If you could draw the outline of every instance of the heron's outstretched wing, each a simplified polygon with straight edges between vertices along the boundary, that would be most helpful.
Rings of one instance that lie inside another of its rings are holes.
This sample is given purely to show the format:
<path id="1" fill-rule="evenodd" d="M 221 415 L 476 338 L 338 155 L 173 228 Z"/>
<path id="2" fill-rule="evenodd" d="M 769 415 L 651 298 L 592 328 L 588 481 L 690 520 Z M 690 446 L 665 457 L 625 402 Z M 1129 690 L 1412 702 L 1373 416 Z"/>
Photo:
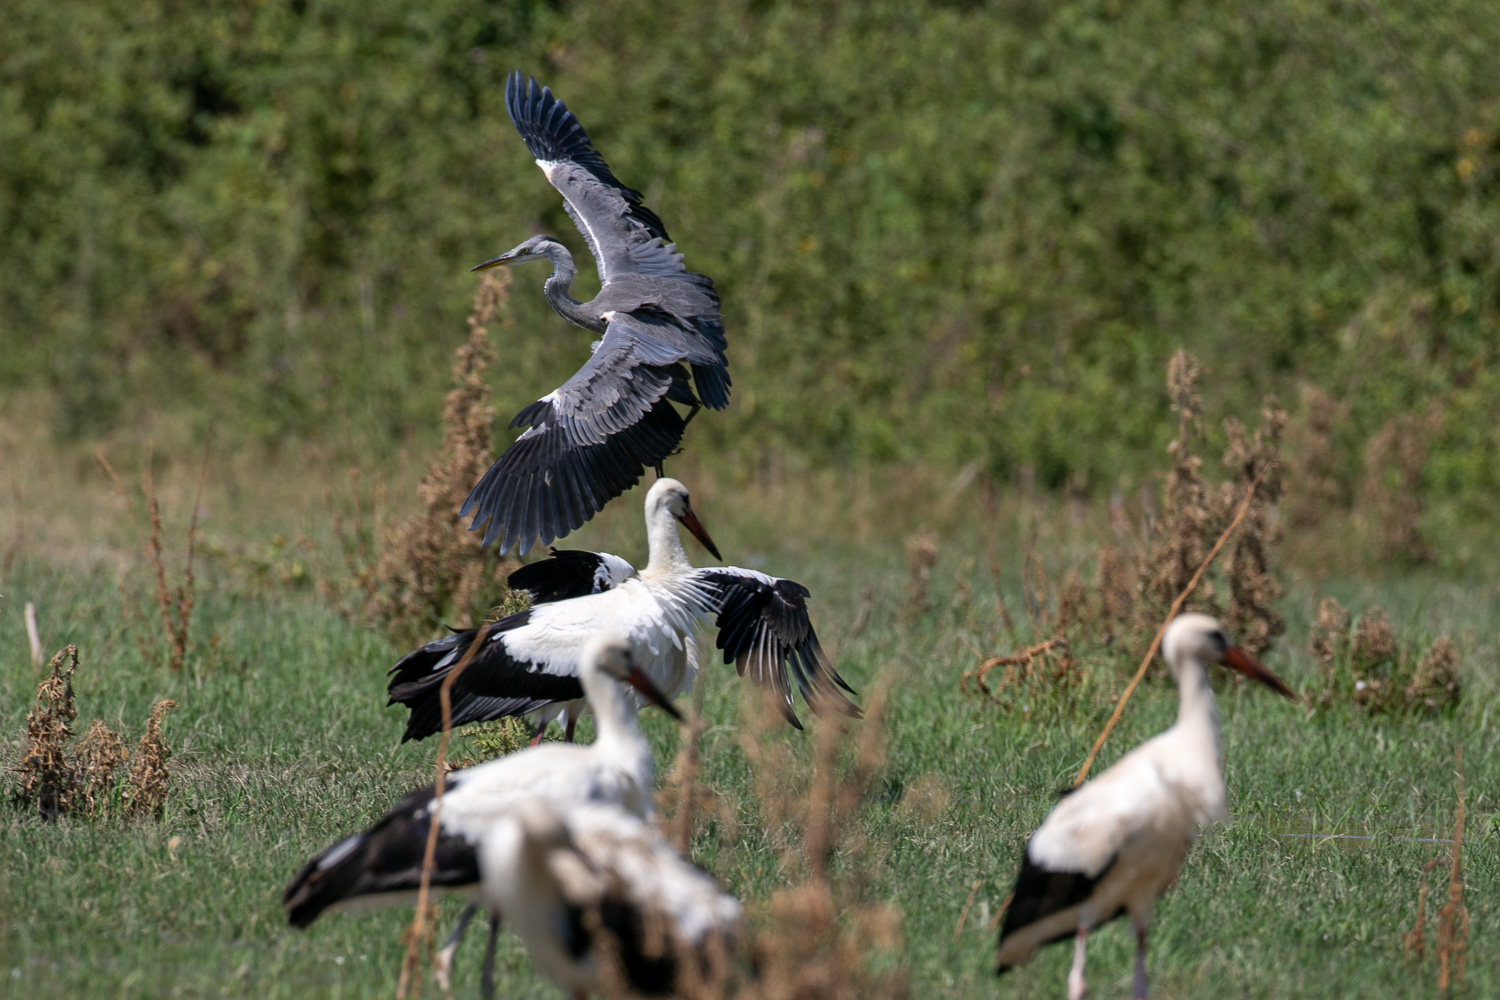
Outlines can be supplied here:
<path id="1" fill-rule="evenodd" d="M 684 274 L 681 254 L 677 254 L 659 216 L 642 204 L 640 193 L 623 185 L 613 174 L 572 112 L 547 88 L 513 70 L 506 83 L 506 104 L 511 118 L 534 158 L 564 199 L 567 211 L 586 240 L 598 266 L 601 283 L 607 283 L 615 275 L 629 272 L 669 276 Z"/>
<path id="2" fill-rule="evenodd" d="M 634 567 L 622 558 L 609 553 L 600 553 L 581 550 L 553 550 L 550 557 L 523 566 L 510 575 L 507 582 L 511 589 L 528 591 L 532 605 L 561 601 L 613 589 L 637 573 Z"/>
<path id="3" fill-rule="evenodd" d="M 800 584 L 742 568 L 729 567 L 695 570 L 694 579 L 710 594 L 710 611 L 716 614 L 717 645 L 724 653 L 724 661 L 735 663 L 741 676 L 748 672 L 756 684 L 770 684 L 778 697 L 778 708 L 794 727 L 803 728 L 793 711 L 789 671 L 810 708 L 819 715 L 828 706 L 850 717 L 861 718 L 861 710 L 838 690 L 855 693 L 834 668 L 823 651 L 811 623 L 805 602 L 810 593 Z"/>
<path id="4" fill-rule="evenodd" d="M 529 426 L 474 487 L 460 510 L 460 516 L 474 515 L 470 530 L 477 530 L 488 523 L 484 543 L 500 538 L 502 553 L 517 544 L 523 554 L 537 541 L 545 545 L 581 526 L 610 500 L 638 483 L 645 468 L 658 464 L 677 448 L 685 423 L 671 403 L 696 404 L 681 363 L 703 356 L 676 324 L 647 315 L 615 316 L 590 360 L 563 386 L 522 410 L 510 426 Z"/>

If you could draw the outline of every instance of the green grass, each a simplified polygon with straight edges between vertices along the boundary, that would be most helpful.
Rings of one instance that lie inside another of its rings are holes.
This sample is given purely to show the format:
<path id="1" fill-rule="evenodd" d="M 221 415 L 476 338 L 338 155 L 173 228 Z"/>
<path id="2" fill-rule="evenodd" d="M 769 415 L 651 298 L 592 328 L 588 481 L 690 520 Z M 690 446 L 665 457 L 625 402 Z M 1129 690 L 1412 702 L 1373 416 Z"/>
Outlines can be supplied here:
<path id="1" fill-rule="evenodd" d="M 176 676 L 143 661 L 121 624 L 113 566 L 80 559 L 44 561 L 22 554 L 5 584 L 0 672 L 0 761 L 13 767 L 36 682 L 20 626 L 23 601 L 39 603 L 50 647 L 76 641 L 83 659 L 76 682 L 80 729 L 96 715 L 134 739 L 155 699 L 170 696 L 182 704 L 165 728 L 175 755 L 174 789 L 163 821 L 120 826 L 71 820 L 48 824 L 0 804 L 0 994 L 19 996 L 391 996 L 409 911 L 325 917 L 304 933 L 285 926 L 278 894 L 309 854 L 379 816 L 401 793 L 429 778 L 435 743 L 397 746 L 403 711 L 383 706 L 384 671 L 401 651 L 372 629 L 340 619 L 310 590 L 259 589 L 221 564 L 206 566 L 194 631 L 200 645 L 197 667 Z M 1454 813 L 1453 744 L 1463 742 L 1468 784 L 1465 880 L 1472 919 L 1469 996 L 1500 995 L 1497 829 L 1496 647 L 1490 630 L 1500 597 L 1492 586 L 1410 576 L 1372 584 L 1349 580 L 1297 586 L 1283 605 L 1293 631 L 1266 660 L 1295 686 L 1311 684 L 1314 668 L 1301 650 L 1316 597 L 1331 592 L 1350 605 L 1378 599 L 1401 634 L 1452 634 L 1465 652 L 1466 699 L 1453 715 L 1371 717 L 1344 707 L 1315 712 L 1235 682 L 1219 685 L 1232 822 L 1206 833 L 1156 914 L 1151 957 L 1155 996 L 1431 997 L 1437 966 L 1407 960 L 1399 939 L 1412 923 L 1420 867 L 1446 848 L 1412 839 L 1448 836 Z M 1005 708 L 962 697 L 956 681 L 975 660 L 962 639 L 985 651 L 1018 649 L 1031 635 L 1006 636 L 992 623 L 993 592 L 960 539 L 945 539 L 927 615 L 904 613 L 905 570 L 899 543 L 816 543 L 782 550 L 699 501 L 731 562 L 752 563 L 805 582 L 815 594 L 814 617 L 846 676 L 865 694 L 888 678 L 887 761 L 858 819 L 876 846 L 865 871 L 870 897 L 900 908 L 913 996 L 1059 996 L 1071 952 L 1054 947 L 999 984 L 991 977 L 994 937 L 985 924 L 1009 891 L 1023 841 L 1079 766 L 1134 662 L 1128 653 L 1079 649 L 1091 678 L 1069 699 L 1038 691 L 1027 705 Z M 741 746 L 743 683 L 718 663 L 707 672 L 704 778 L 738 814 L 734 836 L 708 822 L 696 842 L 697 857 L 753 905 L 784 881 Z M 1169 685 L 1153 679 L 1137 693 L 1096 768 L 1171 723 L 1176 703 Z M 1095 934 L 1088 961 L 1094 997 L 1128 996 L 1132 943 L 1122 925 Z M 512 939 L 500 951 L 505 996 L 551 996 Z M 616 550 L 637 555 L 637 513 L 585 529 L 579 546 L 631 539 Z M 644 718 L 661 769 L 668 767 L 680 736 L 661 713 Z M 457 996 L 477 989 L 478 934 L 457 961 Z M 782 735 L 805 765 L 816 741 L 788 730 Z M 868 589 L 874 611 L 860 636 L 847 635 Z M 964 929 L 955 941 L 954 926 L 976 879 L 981 883 Z M 1283 836 L 1306 833 L 1371 835 L 1362 842 Z M 212 634 L 220 637 L 215 660 L 202 659 Z M 1433 912 L 1446 881 L 1436 873 Z"/>

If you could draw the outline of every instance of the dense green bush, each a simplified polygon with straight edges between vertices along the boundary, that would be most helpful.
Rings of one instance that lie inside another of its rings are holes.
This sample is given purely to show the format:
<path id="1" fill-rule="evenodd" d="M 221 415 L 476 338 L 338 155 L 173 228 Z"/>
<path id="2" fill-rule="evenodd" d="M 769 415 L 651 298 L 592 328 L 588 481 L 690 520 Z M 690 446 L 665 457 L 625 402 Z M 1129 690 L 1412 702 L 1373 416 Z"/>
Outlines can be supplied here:
<path id="1" fill-rule="evenodd" d="M 1280 0 L 1250 8 L 1201 3 L 704 2 L 590 4 L 413 0 L 179 3 L 16 0 L 0 34 L 0 386 L 51 380 L 57 434 L 86 437 L 144 407 L 170 407 L 238 438 L 273 442 L 345 428 L 364 444 L 434 439 L 448 352 L 460 339 L 472 280 L 465 269 L 542 227 L 584 248 L 502 110 L 503 75 L 515 65 L 535 73 L 570 102 L 622 179 L 646 192 L 695 267 L 719 281 L 730 335 L 736 409 L 693 427 L 693 446 L 732 451 L 736 464 L 779 449 L 818 463 L 916 459 L 953 468 L 982 455 L 999 476 L 1030 465 L 1041 483 L 1102 489 L 1136 480 L 1170 433 L 1160 375 L 1171 351 L 1184 345 L 1207 363 L 1209 413 L 1252 415 L 1268 391 L 1294 406 L 1301 384 L 1318 384 L 1349 406 L 1341 439 L 1362 442 L 1396 414 L 1437 409 L 1440 426 L 1427 468 L 1428 487 L 1475 513 L 1492 513 L 1500 478 L 1496 321 L 1500 297 L 1500 20 L 1486 3 L 1378 5 Z M 495 378 L 498 409 L 513 413 L 581 360 L 587 343 L 540 304 L 540 273 L 521 272 Z"/>

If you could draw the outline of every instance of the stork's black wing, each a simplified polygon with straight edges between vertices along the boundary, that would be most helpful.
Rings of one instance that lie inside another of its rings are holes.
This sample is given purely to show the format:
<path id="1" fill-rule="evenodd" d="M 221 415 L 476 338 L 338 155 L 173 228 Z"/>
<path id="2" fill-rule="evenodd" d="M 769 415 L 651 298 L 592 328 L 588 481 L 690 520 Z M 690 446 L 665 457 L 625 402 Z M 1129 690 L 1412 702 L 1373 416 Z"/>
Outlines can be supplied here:
<path id="1" fill-rule="evenodd" d="M 1081 872 L 1049 870 L 1031 861 L 1029 847 L 1023 854 L 1022 864 L 1000 934 L 1000 941 L 1051 915 L 1078 905 L 1088 899 L 1113 866 L 1113 859 L 1097 874 L 1091 875 Z M 1077 932 L 1075 928 L 1064 931 L 1039 946 L 1070 938 Z M 1121 908 L 1094 927 L 1096 927 L 1123 914 L 1125 909 Z M 999 965 L 997 975 L 1005 973 L 1011 966 Z"/>
<path id="2" fill-rule="evenodd" d="M 431 785 L 406 797 L 374 826 L 329 846 L 304 865 L 284 891 L 283 900 L 291 925 L 305 928 L 327 908 L 362 897 L 389 896 L 392 903 L 400 902 L 419 888 L 435 792 Z M 457 888 L 475 885 L 480 879 L 476 845 L 440 825 L 430 884 L 435 887 Z M 447 779 L 450 792 L 462 779 L 461 772 Z"/>
<path id="3" fill-rule="evenodd" d="M 669 319 L 634 313 L 613 318 L 590 360 L 561 387 L 517 414 L 510 426 L 530 425 L 482 478 L 464 502 L 459 516 L 475 515 L 469 529 L 477 530 L 488 523 L 484 543 L 501 538 L 501 552 L 517 544 L 523 554 L 535 543 L 547 544 L 578 528 L 614 498 L 638 483 L 646 468 L 657 465 L 678 447 L 685 424 L 672 403 L 696 404 L 681 362 L 713 364 L 713 356 Z"/>
<path id="4" fill-rule="evenodd" d="M 581 550 L 553 550 L 550 557 L 523 566 L 510 575 L 507 582 L 511 589 L 528 591 L 532 605 L 561 601 L 614 589 L 636 574 L 634 567 L 624 559 L 609 553 L 600 553 Z"/>
<path id="5" fill-rule="evenodd" d="M 570 663 L 530 662 L 516 658 L 506 646 L 507 634 L 528 624 L 529 610 L 480 628 L 461 631 L 433 642 L 403 657 L 390 671 L 389 704 L 403 704 L 411 711 L 401 742 L 423 739 L 442 730 L 440 686 L 462 660 L 482 630 L 484 639 L 450 689 L 451 726 L 529 714 L 553 704 L 583 698 L 582 687 Z"/>
<path id="6" fill-rule="evenodd" d="M 806 608 L 807 589 L 798 583 L 746 569 L 729 567 L 696 570 L 693 577 L 711 593 L 711 608 L 719 630 L 716 645 L 724 652 L 724 663 L 734 662 L 740 675 L 748 673 L 757 684 L 769 684 L 777 694 L 778 706 L 786 720 L 798 729 L 802 728 L 793 710 L 789 670 L 808 705 L 818 715 L 828 705 L 843 714 L 859 719 L 863 712 L 838 689 L 854 694 L 854 690 L 841 678 L 821 648 Z"/>

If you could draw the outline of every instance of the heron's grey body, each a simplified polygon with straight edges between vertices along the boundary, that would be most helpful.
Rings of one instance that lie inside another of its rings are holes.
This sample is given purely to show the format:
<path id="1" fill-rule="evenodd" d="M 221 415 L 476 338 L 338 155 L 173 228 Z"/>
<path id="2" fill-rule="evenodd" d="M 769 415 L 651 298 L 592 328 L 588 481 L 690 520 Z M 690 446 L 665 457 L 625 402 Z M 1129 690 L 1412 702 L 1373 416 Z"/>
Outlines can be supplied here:
<path id="1" fill-rule="evenodd" d="M 602 336 L 585 365 L 563 385 L 521 411 L 510 426 L 530 426 L 482 478 L 465 501 L 460 516 L 474 515 L 471 531 L 487 525 L 485 543 L 500 537 L 502 550 L 548 543 L 577 528 L 676 449 L 686 422 L 672 403 L 721 409 L 727 406 L 730 386 L 718 297 L 710 278 L 686 270 L 660 219 L 612 174 L 571 112 L 550 91 L 513 73 L 507 83 L 506 100 L 512 120 L 588 244 L 599 271 L 601 290 L 594 299 L 581 303 L 569 292 L 577 270 L 568 248 L 547 236 L 535 236 L 475 269 L 542 259 L 554 268 L 543 288 L 548 303 L 567 321 Z"/>

